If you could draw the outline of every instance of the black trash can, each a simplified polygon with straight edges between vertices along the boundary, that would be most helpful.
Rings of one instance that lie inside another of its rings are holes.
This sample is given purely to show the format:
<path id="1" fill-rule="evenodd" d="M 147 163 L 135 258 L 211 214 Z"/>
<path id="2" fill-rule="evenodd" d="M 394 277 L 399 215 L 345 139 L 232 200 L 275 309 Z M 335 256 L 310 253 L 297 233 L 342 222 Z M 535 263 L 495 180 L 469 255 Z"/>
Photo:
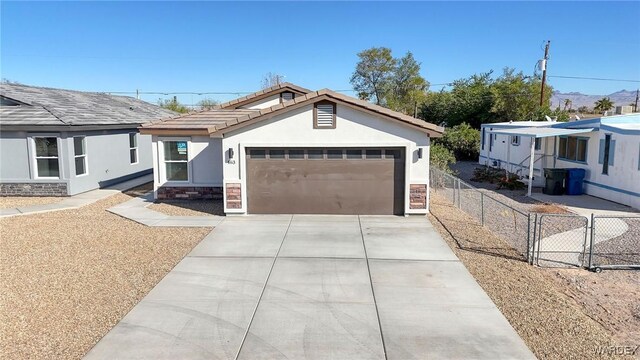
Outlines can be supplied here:
<path id="1" fill-rule="evenodd" d="M 564 181 L 566 176 L 566 169 L 546 168 L 544 169 L 545 185 L 543 189 L 543 193 L 549 195 L 563 195 L 565 191 L 564 185 Z"/>

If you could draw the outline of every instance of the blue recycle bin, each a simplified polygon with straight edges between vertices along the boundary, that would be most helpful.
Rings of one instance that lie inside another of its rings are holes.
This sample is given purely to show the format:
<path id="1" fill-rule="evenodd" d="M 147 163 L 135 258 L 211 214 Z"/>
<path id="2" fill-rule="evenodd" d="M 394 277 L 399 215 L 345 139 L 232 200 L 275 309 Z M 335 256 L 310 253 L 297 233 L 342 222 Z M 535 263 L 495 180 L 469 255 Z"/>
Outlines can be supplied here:
<path id="1" fill-rule="evenodd" d="M 584 180 L 586 173 L 585 169 L 577 168 L 573 168 L 571 169 L 567 169 L 566 176 L 566 195 L 583 195 L 583 186 Z"/>

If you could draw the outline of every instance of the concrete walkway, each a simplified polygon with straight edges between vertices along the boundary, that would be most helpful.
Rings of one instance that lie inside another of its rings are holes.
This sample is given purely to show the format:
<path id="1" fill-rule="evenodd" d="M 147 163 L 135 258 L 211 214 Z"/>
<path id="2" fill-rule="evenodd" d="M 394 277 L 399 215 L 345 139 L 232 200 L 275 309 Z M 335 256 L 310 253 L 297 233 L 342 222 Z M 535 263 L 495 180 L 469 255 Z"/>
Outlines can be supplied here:
<path id="1" fill-rule="evenodd" d="M 139 177 L 102 189 L 98 189 L 72 196 L 63 198 L 60 202 L 49 204 L 27 206 L 18 208 L 0 209 L 0 217 L 6 217 L 64 210 L 79 208 L 96 202 L 110 196 L 131 188 L 153 181 L 153 175 L 149 174 L 144 176 Z"/>
<path id="2" fill-rule="evenodd" d="M 107 209 L 107 211 L 148 226 L 172 227 L 176 226 L 187 227 L 214 227 L 220 223 L 226 217 L 213 215 L 201 216 L 171 216 L 146 208 L 153 203 L 153 193 L 149 193 L 139 197 L 135 198 L 111 208 Z"/>
<path id="3" fill-rule="evenodd" d="M 534 359 L 532 353 L 425 217 L 284 215 L 227 217 L 86 355 L 87 359 L 425 359 Z"/>

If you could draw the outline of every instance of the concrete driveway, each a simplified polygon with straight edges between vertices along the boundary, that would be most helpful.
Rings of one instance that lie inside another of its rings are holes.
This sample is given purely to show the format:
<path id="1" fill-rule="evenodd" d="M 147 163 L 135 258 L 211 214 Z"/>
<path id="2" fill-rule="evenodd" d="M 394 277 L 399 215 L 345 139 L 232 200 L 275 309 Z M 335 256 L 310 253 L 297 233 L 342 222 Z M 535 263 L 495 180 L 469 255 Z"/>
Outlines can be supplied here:
<path id="1" fill-rule="evenodd" d="M 267 216 L 227 217 L 87 354 L 88 359 L 416 359 L 434 358 L 483 359 L 528 359 L 534 357 L 503 316 L 424 217 L 285 215 Z"/>

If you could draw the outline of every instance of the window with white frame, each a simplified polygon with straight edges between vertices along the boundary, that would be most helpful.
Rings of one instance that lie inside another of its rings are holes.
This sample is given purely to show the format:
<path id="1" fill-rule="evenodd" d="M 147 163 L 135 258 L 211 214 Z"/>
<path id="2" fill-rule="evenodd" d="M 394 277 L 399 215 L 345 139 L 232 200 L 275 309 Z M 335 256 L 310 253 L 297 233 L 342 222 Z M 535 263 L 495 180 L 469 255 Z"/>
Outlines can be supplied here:
<path id="1" fill-rule="evenodd" d="M 558 159 L 569 160 L 581 162 L 586 162 L 586 157 L 588 138 L 569 136 L 564 137 L 559 137 L 558 144 Z"/>
<path id="2" fill-rule="evenodd" d="M 76 176 L 84 175 L 87 174 L 86 147 L 86 138 L 83 136 L 76 136 L 78 137 L 73 137 L 74 153 L 75 170 Z"/>
<path id="3" fill-rule="evenodd" d="M 59 170 L 58 153 L 58 146 L 57 137 L 34 137 L 36 172 L 36 177 L 41 178 L 59 178 L 60 174 Z"/>
<path id="4" fill-rule="evenodd" d="M 165 140 L 163 143 L 164 157 L 165 177 L 166 181 L 189 181 L 188 166 L 188 142 L 185 140 Z"/>
<path id="5" fill-rule="evenodd" d="M 130 160 L 130 164 L 137 164 L 138 162 L 138 134 L 136 133 L 129 133 L 129 146 Z"/>
<path id="6" fill-rule="evenodd" d="M 512 136 L 511 139 L 511 144 L 515 146 L 521 145 L 520 144 L 520 136 Z"/>
<path id="7" fill-rule="evenodd" d="M 535 138 L 535 150 L 541 150 L 541 145 L 542 139 L 540 138 Z"/>

